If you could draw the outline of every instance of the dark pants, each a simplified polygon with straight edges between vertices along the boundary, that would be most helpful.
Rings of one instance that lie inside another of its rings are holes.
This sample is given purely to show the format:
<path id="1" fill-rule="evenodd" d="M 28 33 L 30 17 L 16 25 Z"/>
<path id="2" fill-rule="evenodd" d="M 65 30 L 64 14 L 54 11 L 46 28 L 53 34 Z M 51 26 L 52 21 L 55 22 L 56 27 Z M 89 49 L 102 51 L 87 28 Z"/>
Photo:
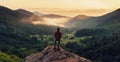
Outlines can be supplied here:
<path id="1" fill-rule="evenodd" d="M 57 45 L 57 49 L 59 49 L 60 42 L 60 38 L 56 38 L 55 41 L 54 47 L 55 49 Z"/>

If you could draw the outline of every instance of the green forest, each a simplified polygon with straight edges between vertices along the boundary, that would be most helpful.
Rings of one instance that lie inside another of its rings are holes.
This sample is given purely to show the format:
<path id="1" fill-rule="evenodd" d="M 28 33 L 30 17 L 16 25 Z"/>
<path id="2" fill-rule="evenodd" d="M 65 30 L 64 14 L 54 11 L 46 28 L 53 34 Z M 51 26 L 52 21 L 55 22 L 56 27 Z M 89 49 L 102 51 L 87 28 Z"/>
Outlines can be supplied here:
<path id="1" fill-rule="evenodd" d="M 57 26 L 39 25 L 34 25 L 30 23 L 19 23 L 21 22 L 17 20 L 20 18 L 24 18 L 19 13 L 8 8 L 4 7 L 1 6 L 0 9 L 0 62 L 19 62 L 24 61 L 24 58 L 29 55 L 35 53 L 41 52 L 46 46 L 55 44 L 54 43 L 54 33 L 56 30 Z M 93 61 L 94 62 L 120 62 L 120 19 L 118 19 L 117 24 L 113 24 L 113 22 L 112 22 L 108 24 L 104 22 L 103 24 L 99 24 L 97 27 L 93 28 L 88 28 L 80 29 L 75 31 L 72 29 L 65 28 L 61 27 L 62 37 L 60 46 L 66 50 L 76 54 L 83 57 L 87 58 Z M 119 24 L 118 22 L 119 20 Z"/>

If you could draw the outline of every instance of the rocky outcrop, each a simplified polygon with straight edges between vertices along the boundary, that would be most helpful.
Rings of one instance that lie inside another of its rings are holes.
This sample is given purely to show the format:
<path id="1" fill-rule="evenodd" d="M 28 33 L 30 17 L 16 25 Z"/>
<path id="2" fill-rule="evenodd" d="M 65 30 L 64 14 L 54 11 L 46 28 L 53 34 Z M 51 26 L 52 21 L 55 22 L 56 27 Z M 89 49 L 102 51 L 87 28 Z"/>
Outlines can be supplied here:
<path id="1" fill-rule="evenodd" d="M 82 57 L 80 57 L 74 54 L 64 50 L 65 49 L 60 48 L 60 50 L 59 51 L 55 51 L 53 47 L 54 46 L 47 46 L 43 51 L 39 53 L 33 54 L 30 55 L 25 58 L 25 62 L 93 62 L 89 60 Z"/>

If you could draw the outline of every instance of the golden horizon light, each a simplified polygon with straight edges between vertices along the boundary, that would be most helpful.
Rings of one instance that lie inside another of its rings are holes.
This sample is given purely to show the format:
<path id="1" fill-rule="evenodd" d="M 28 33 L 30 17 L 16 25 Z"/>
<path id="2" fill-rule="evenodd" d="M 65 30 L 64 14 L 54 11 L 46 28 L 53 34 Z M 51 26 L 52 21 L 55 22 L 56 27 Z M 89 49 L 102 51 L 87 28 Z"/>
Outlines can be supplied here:
<path id="1" fill-rule="evenodd" d="M 30 11 L 37 11 L 43 13 L 48 13 L 46 14 L 50 13 L 48 14 L 52 13 L 62 15 L 71 16 L 71 17 L 81 14 L 92 16 L 99 16 L 105 14 L 114 10 L 118 8 L 120 8 L 120 0 L 1 0 L 0 3 L 0 5 L 5 6 L 12 9 L 17 9 L 21 8 L 26 9 Z"/>
<path id="2" fill-rule="evenodd" d="M 35 11 L 36 11 L 43 14 L 54 14 L 66 16 L 70 17 L 74 17 L 78 15 L 96 16 L 101 16 L 108 13 L 113 11 L 119 8 L 120 8 L 120 0 L 0 0 L 0 5 L 10 8 L 14 10 L 19 9 L 23 9 L 34 12 Z M 44 22 L 40 22 L 39 20 L 35 22 L 32 23 L 35 24 L 42 24 L 53 25 L 58 26 L 65 27 L 64 24 L 68 19 L 63 19 L 65 18 L 61 19 L 57 18 L 56 19 L 48 18 L 44 18 Z"/>

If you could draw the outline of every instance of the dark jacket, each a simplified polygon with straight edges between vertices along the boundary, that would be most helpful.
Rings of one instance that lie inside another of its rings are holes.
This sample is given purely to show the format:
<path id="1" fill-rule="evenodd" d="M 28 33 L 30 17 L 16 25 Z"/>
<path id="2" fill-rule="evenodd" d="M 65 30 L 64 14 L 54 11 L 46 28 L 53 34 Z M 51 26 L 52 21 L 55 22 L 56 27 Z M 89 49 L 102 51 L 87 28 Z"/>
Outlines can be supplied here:
<path id="1" fill-rule="evenodd" d="M 56 33 L 55 31 L 54 37 L 60 39 L 62 36 L 61 32 L 57 31 Z"/>

